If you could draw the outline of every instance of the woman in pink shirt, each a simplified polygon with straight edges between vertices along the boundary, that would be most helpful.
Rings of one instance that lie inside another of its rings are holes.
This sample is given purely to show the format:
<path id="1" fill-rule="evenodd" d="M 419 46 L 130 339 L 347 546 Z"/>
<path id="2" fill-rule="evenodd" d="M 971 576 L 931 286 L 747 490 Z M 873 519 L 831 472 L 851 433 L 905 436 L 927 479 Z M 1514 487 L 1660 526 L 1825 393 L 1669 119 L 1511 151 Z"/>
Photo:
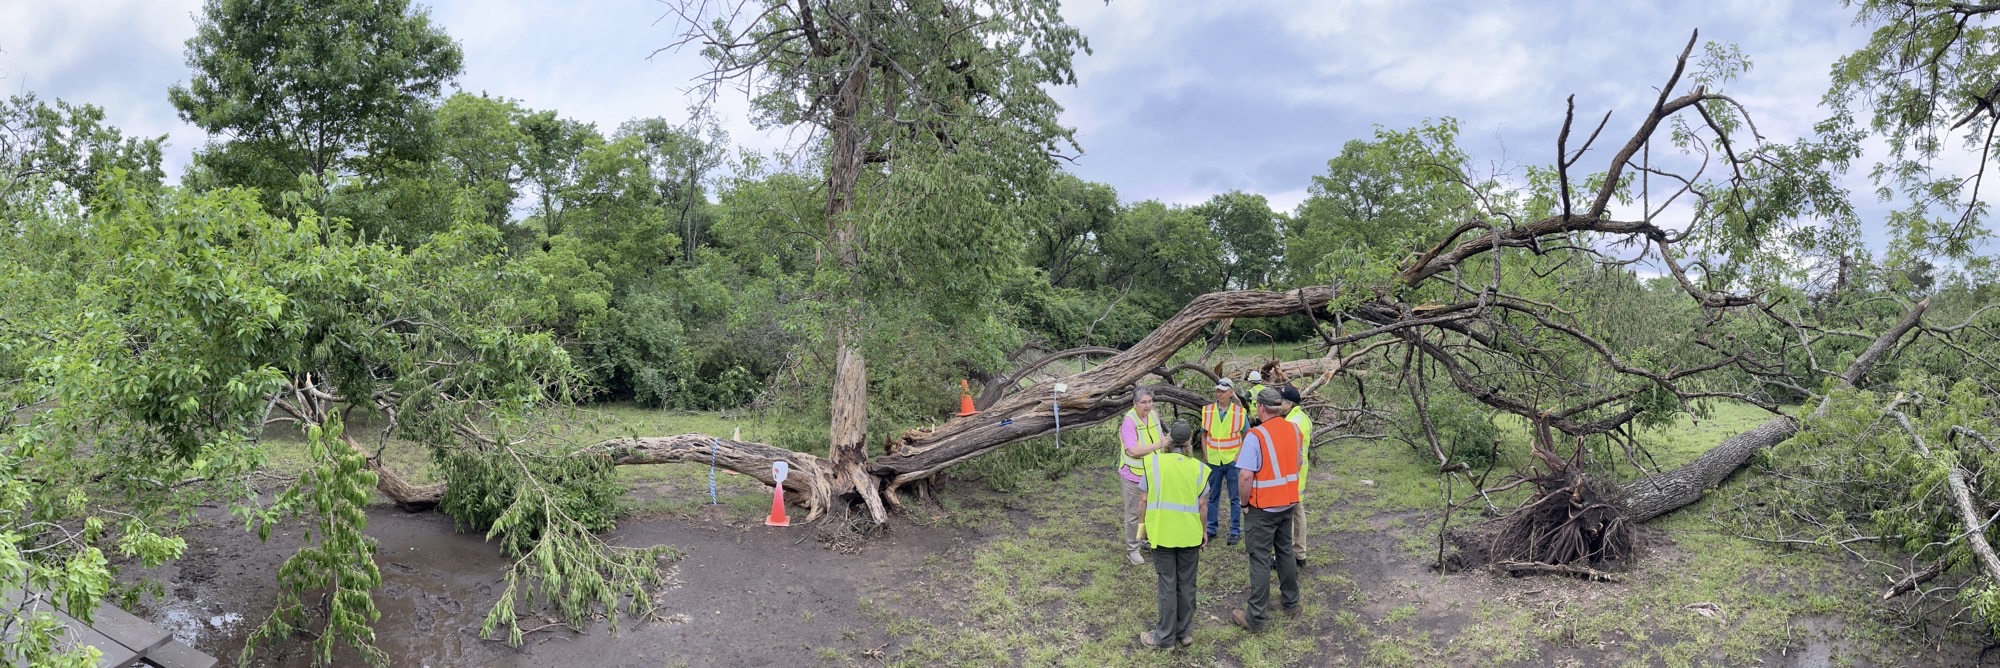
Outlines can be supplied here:
<path id="1" fill-rule="evenodd" d="M 1141 552 L 1145 542 L 1139 538 L 1138 531 L 1143 522 L 1146 499 L 1142 457 L 1164 447 L 1167 441 L 1155 404 L 1152 390 L 1142 387 L 1135 390 L 1133 408 L 1128 410 L 1120 427 L 1121 457 L 1118 469 L 1123 493 L 1124 537 L 1128 551 L 1128 562 L 1135 565 L 1145 563 Z"/>

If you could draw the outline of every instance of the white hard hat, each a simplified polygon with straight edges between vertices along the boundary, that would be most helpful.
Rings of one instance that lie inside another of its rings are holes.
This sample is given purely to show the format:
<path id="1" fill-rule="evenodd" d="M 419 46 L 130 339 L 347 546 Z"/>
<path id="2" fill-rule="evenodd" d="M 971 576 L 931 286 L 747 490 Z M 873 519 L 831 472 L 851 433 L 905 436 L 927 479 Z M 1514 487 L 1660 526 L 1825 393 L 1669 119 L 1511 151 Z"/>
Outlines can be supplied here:
<path id="1" fill-rule="evenodd" d="M 1262 378 L 1261 371 L 1253 370 L 1248 375 L 1247 379 L 1252 382 L 1261 382 Z"/>

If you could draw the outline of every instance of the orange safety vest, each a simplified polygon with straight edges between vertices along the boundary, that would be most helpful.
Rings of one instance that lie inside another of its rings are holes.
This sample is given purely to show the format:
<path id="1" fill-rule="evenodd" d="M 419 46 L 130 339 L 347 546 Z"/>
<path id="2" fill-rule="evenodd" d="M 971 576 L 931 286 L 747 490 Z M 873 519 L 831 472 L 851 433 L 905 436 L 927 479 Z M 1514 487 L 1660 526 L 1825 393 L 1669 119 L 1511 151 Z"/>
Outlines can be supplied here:
<path id="1" fill-rule="evenodd" d="M 1261 467 L 1253 474 L 1251 489 L 1244 494 L 1245 502 L 1256 508 L 1273 508 L 1299 503 L 1299 475 L 1300 435 L 1297 427 L 1287 420 L 1276 419 L 1266 421 L 1250 431 L 1258 436 L 1263 461 Z"/>
<path id="2" fill-rule="evenodd" d="M 1203 407 L 1202 424 L 1207 436 L 1206 446 L 1208 463 L 1212 465 L 1221 465 L 1233 462 L 1243 441 L 1245 408 L 1231 404 L 1224 406 L 1219 416 L 1216 404 L 1211 404 Z"/>

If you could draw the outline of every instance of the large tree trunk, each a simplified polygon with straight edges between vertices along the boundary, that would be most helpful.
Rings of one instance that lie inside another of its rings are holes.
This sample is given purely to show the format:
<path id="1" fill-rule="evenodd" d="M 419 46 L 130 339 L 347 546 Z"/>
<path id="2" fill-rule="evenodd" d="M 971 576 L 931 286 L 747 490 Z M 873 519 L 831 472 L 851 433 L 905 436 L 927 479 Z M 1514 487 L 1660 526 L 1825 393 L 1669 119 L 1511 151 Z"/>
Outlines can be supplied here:
<path id="1" fill-rule="evenodd" d="M 1771 419 L 1753 429 L 1732 436 L 1686 465 L 1639 479 L 1625 486 L 1622 493 L 1627 514 L 1632 521 L 1644 522 L 1693 503 L 1708 489 L 1716 486 L 1746 463 L 1760 451 L 1786 441 L 1799 431 L 1799 421 L 1790 415 Z M 1884 332 L 1838 376 L 1842 385 L 1854 387 L 1896 343 L 1919 323 L 1929 304 L 1927 298 L 1912 307 L 1898 324 Z M 1823 416 L 1830 407 L 1830 398 L 1823 398 L 1814 411 L 1813 417 Z"/>
<path id="2" fill-rule="evenodd" d="M 844 278 L 845 302 L 838 322 L 833 323 L 836 360 L 830 398 L 830 455 L 833 484 L 842 491 L 851 490 L 859 494 L 877 523 L 888 521 L 876 484 L 862 470 L 867 459 L 865 430 L 867 421 L 866 361 L 861 350 L 862 321 L 864 309 L 859 236 L 856 222 L 849 212 L 863 162 L 862 141 L 859 117 L 868 85 L 870 68 L 862 64 L 849 70 L 833 102 L 832 144 L 829 156 L 827 222 L 830 227 L 828 238 Z M 860 61 L 866 62 L 866 48 Z"/>
<path id="3" fill-rule="evenodd" d="M 1210 322 L 1230 318 L 1269 317 L 1322 308 L 1335 294 L 1329 286 L 1315 286 L 1286 292 L 1234 291 L 1211 293 L 1198 298 L 1129 349 L 1112 357 L 1096 368 L 1061 379 L 1068 389 L 1057 397 L 1048 392 L 1021 393 L 1002 398 L 978 415 L 953 419 L 933 429 L 908 430 L 892 445 L 890 454 L 869 462 L 868 471 L 887 481 L 889 491 L 929 477 L 951 465 L 1005 445 L 1053 432 L 1056 421 L 1051 401 L 1060 409 L 1063 428 L 1078 428 L 1111 419 L 1128 407 L 1131 387 L 1192 341 Z M 1200 393 L 1163 392 L 1161 398 L 1198 407 L 1206 399 Z"/>

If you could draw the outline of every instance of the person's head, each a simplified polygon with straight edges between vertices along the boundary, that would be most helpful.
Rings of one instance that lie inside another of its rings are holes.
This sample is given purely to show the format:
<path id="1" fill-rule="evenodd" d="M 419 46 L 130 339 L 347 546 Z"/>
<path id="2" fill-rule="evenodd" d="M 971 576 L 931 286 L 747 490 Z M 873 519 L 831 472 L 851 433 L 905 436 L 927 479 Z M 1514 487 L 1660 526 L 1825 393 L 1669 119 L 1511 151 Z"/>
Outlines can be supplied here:
<path id="1" fill-rule="evenodd" d="M 1185 453 L 1188 449 L 1192 432 L 1191 426 L 1184 420 L 1176 420 L 1169 429 L 1169 449 L 1176 452 Z"/>
<path id="2" fill-rule="evenodd" d="M 1139 414 L 1144 415 L 1153 411 L 1155 402 L 1153 389 L 1142 387 L 1136 389 L 1134 394 L 1133 407 Z"/>
<path id="3" fill-rule="evenodd" d="M 1263 376 L 1261 372 L 1257 370 L 1251 370 L 1247 376 L 1247 380 L 1252 383 L 1261 383 L 1263 380 Z"/>
<path id="4" fill-rule="evenodd" d="M 1302 397 L 1298 390 L 1290 384 L 1277 387 L 1281 397 L 1286 403 L 1284 410 L 1288 411 L 1302 402 Z"/>
<path id="5" fill-rule="evenodd" d="M 1234 384 L 1229 378 L 1222 378 L 1216 384 L 1214 388 L 1214 399 L 1216 403 L 1221 404 L 1230 402 L 1234 396 Z"/>
<path id="6" fill-rule="evenodd" d="M 1275 419 L 1284 415 L 1284 409 L 1285 401 L 1279 389 L 1266 387 L 1256 397 L 1258 416 L 1263 420 Z"/>

